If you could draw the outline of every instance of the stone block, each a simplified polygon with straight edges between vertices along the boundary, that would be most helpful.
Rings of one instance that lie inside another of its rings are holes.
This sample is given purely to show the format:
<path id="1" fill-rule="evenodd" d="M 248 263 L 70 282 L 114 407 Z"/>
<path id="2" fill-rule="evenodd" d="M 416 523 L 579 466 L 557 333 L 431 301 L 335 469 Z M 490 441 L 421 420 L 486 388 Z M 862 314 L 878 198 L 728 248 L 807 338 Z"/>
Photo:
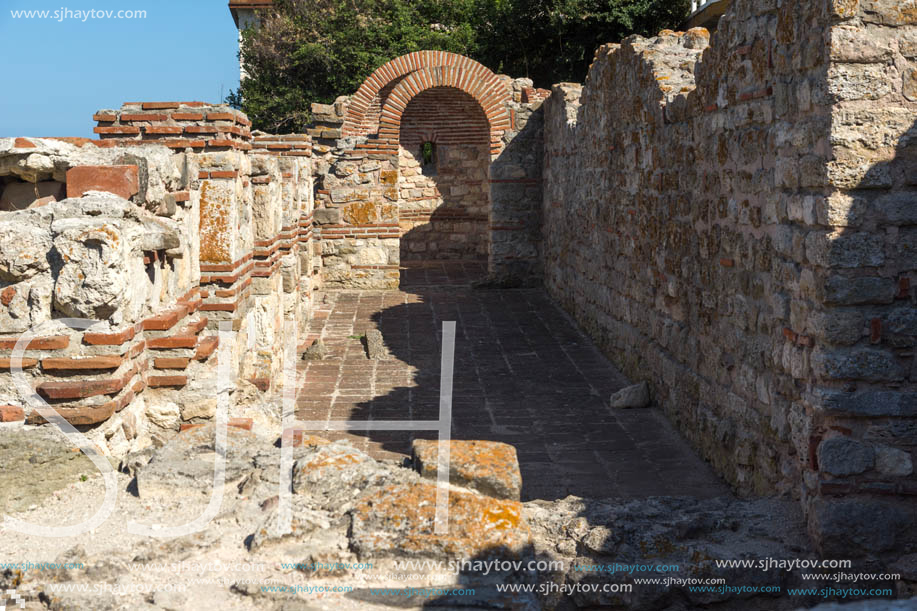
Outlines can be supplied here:
<path id="1" fill-rule="evenodd" d="M 913 511 L 909 512 L 897 504 L 861 498 L 841 499 L 821 498 L 816 500 L 810 515 L 810 530 L 821 553 L 828 557 L 849 557 L 864 553 L 875 553 L 887 551 L 894 548 L 906 530 L 914 526 L 915 518 Z"/>
<path id="2" fill-rule="evenodd" d="M 139 191 L 139 176 L 138 165 L 115 165 L 113 166 L 80 166 L 74 167 L 67 171 L 66 180 L 67 198 L 79 197 L 90 191 L 102 191 L 112 193 L 128 200 Z"/>
<path id="3" fill-rule="evenodd" d="M 811 363 L 813 372 L 818 378 L 840 380 L 897 381 L 904 379 L 904 370 L 892 352 L 877 349 L 860 347 L 828 349 L 818 345 L 811 355 Z"/>
<path id="4" fill-rule="evenodd" d="M 515 500 L 520 500 L 522 482 L 515 447 L 500 442 L 452 440 L 449 444 L 449 481 L 456 485 L 473 489 L 495 498 Z M 413 446 L 413 467 L 425 478 L 436 480 L 438 473 L 439 442 L 434 440 L 415 440 Z"/>
<path id="5" fill-rule="evenodd" d="M 833 390 L 820 390 L 813 394 L 816 403 L 822 410 L 868 417 L 917 417 L 917 393 L 891 390 L 873 390 L 857 392 L 845 392 Z"/>
<path id="6" fill-rule="evenodd" d="M 637 384 L 626 387 L 613 394 L 610 399 L 610 407 L 615 408 L 638 408 L 647 407 L 650 403 L 650 396 L 648 382 L 644 381 Z"/>
<path id="7" fill-rule="evenodd" d="M 905 477 L 913 474 L 913 462 L 910 453 L 899 449 L 886 446 L 878 446 L 875 450 L 875 467 L 877 471 L 883 475 L 893 477 Z"/>
<path id="8" fill-rule="evenodd" d="M 817 449 L 818 464 L 820 471 L 826 472 L 836 476 L 848 476 L 862 473 L 872 468 L 875 462 L 875 452 L 870 446 L 845 437 L 834 437 L 821 442 Z"/>
<path id="9" fill-rule="evenodd" d="M 453 490 L 449 491 L 448 534 L 438 536 L 434 531 L 436 510 L 437 486 L 431 483 L 418 482 L 411 484 L 397 484 L 384 487 L 361 499 L 352 512 L 351 546 L 362 557 L 404 556 L 461 559 L 486 557 L 493 558 L 516 558 L 530 545 L 531 535 L 528 525 L 524 521 L 521 503 Z"/>

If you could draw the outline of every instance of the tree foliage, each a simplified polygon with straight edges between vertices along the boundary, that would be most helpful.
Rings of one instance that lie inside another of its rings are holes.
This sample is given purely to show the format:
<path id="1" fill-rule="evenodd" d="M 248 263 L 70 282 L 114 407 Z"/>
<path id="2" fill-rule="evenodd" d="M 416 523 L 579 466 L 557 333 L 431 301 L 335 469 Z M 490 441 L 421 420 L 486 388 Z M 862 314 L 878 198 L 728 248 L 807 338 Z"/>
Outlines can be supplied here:
<path id="1" fill-rule="evenodd" d="M 390 59 L 416 50 L 443 50 L 467 55 L 499 73 L 532 78 L 537 86 L 547 87 L 560 81 L 582 81 L 597 45 L 619 40 L 631 34 L 654 35 L 661 29 L 676 27 L 688 14 L 689 0 L 275 0 L 273 9 L 263 14 L 261 26 L 243 31 L 242 61 L 248 76 L 227 100 L 247 113 L 256 128 L 275 133 L 299 132 L 310 122 L 309 107 L 312 102 L 331 103 L 337 96 L 353 93 L 371 72 Z"/>

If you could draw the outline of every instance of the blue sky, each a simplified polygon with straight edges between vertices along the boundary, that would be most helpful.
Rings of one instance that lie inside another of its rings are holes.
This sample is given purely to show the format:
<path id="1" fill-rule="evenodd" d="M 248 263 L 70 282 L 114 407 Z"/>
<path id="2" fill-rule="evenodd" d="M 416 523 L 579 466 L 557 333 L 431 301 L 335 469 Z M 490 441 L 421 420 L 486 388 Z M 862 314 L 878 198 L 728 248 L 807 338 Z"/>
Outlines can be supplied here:
<path id="1" fill-rule="evenodd" d="M 94 137 L 92 115 L 97 109 L 118 108 L 124 101 L 219 101 L 221 87 L 224 96 L 238 85 L 237 33 L 226 0 L 0 0 L 0 52 L 5 59 L 0 92 L 0 136 L 71 136 Z M 146 19 L 75 18 L 57 19 L 13 18 L 10 11 L 33 10 L 62 11 L 146 10 Z"/>

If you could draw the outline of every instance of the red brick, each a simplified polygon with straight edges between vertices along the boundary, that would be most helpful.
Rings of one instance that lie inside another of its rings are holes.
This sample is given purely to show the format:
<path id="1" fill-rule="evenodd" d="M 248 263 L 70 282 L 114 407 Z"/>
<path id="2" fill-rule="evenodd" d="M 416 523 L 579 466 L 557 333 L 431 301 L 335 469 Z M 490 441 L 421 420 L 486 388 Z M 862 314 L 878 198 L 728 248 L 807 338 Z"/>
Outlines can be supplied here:
<path id="1" fill-rule="evenodd" d="M 167 115 L 152 113 L 149 114 L 137 113 L 132 114 L 128 113 L 123 113 L 119 116 L 121 121 L 142 121 L 159 122 L 167 120 Z"/>
<path id="2" fill-rule="evenodd" d="M 208 317 L 202 317 L 197 320 L 190 323 L 184 327 L 182 335 L 189 335 L 191 334 L 196 335 L 200 333 L 206 327 L 208 323 Z"/>
<path id="3" fill-rule="evenodd" d="M 0 422 L 18 422 L 24 420 L 24 412 L 22 408 L 18 406 L 8 405 L 0 405 Z"/>
<path id="4" fill-rule="evenodd" d="M 135 135 L 140 133 L 140 128 L 136 126 L 98 126 L 93 129 L 94 133 L 101 134 L 130 135 Z"/>
<path id="5" fill-rule="evenodd" d="M 173 112 L 171 116 L 173 120 L 187 120 L 198 121 L 204 119 L 204 115 L 201 113 L 177 112 Z"/>
<path id="6" fill-rule="evenodd" d="M 146 346 L 146 341 L 140 341 L 130 348 L 127 354 L 127 358 L 134 358 L 143 352 Z"/>
<path id="7" fill-rule="evenodd" d="M 118 333 L 85 333 L 83 337 L 83 342 L 90 345 L 119 345 L 134 338 L 136 332 L 135 327 L 131 326 Z"/>
<path id="8" fill-rule="evenodd" d="M 228 421 L 228 426 L 245 430 L 250 431 L 252 430 L 253 422 L 252 418 L 245 418 L 238 417 L 234 418 L 230 418 Z"/>
<path id="9" fill-rule="evenodd" d="M 871 343 L 875 344 L 880 343 L 881 339 L 882 331 L 882 323 L 881 318 L 873 318 L 870 322 L 870 339 Z"/>
<path id="10" fill-rule="evenodd" d="M 141 104 L 143 110 L 176 109 L 179 109 L 180 103 L 178 102 L 145 102 Z"/>
<path id="11" fill-rule="evenodd" d="M 92 120 L 99 122 L 112 122 L 117 120 L 118 116 L 115 114 L 103 114 L 97 113 L 92 116 Z"/>
<path id="12" fill-rule="evenodd" d="M 910 277 L 903 277 L 899 278 L 897 299 L 906 299 L 909 297 L 910 289 Z"/>
<path id="13" fill-rule="evenodd" d="M 167 330 L 171 328 L 189 312 L 187 306 L 179 306 L 179 307 L 158 315 L 145 319 L 142 323 L 143 330 Z"/>
<path id="14" fill-rule="evenodd" d="M 161 387 L 177 387 L 186 386 L 189 377 L 181 375 L 166 375 L 164 376 L 149 376 L 147 379 L 147 384 L 150 388 Z"/>
<path id="15" fill-rule="evenodd" d="M 189 125 L 184 127 L 185 132 L 190 134 L 211 133 L 217 133 L 218 131 L 217 127 L 213 126 L 205 125 Z"/>
<path id="16" fill-rule="evenodd" d="M 182 133 L 182 128 L 178 126 L 144 126 L 144 132 L 148 134 L 158 134 L 177 135 Z"/>
<path id="17" fill-rule="evenodd" d="M 36 145 L 34 143 L 27 139 L 19 137 L 14 140 L 14 148 L 36 148 Z"/>
<path id="18" fill-rule="evenodd" d="M 45 337 L 40 337 L 31 339 L 26 346 L 26 350 L 51 350 L 62 349 L 68 347 L 70 341 L 68 336 L 49 336 Z M 18 338 L 11 339 L 0 339 L 0 350 L 11 350 L 15 348 Z"/>
<path id="19" fill-rule="evenodd" d="M 214 335 L 201 338 L 194 356 L 194 360 L 205 360 L 211 356 L 219 345 L 219 337 Z"/>
<path id="20" fill-rule="evenodd" d="M 42 359 L 42 368 L 46 370 L 87 370 L 110 369 L 117 369 L 124 362 L 121 356 L 93 356 L 91 357 L 57 358 L 50 358 Z"/>
<path id="21" fill-rule="evenodd" d="M 236 117 L 234 114 L 226 112 L 220 113 L 207 113 L 207 121 L 217 121 L 221 120 L 234 121 Z"/>
<path id="22" fill-rule="evenodd" d="M 190 201 L 190 191 L 178 191 L 171 194 L 175 202 L 179 202 Z"/>
<path id="23" fill-rule="evenodd" d="M 80 399 L 104 394 L 109 395 L 120 391 L 127 382 L 123 379 L 113 379 L 68 381 L 66 382 L 46 382 L 39 384 L 36 390 L 41 396 L 47 399 Z"/>
<path id="24" fill-rule="evenodd" d="M 796 333 L 789 328 L 784 327 L 783 331 L 783 335 L 791 342 L 795 343 L 798 337 Z"/>
<path id="25" fill-rule="evenodd" d="M 720 264 L 725 267 L 730 267 L 728 268 L 734 267 L 735 264 L 733 259 L 725 258 L 721 258 L 720 260 Z"/>
<path id="26" fill-rule="evenodd" d="M 10 286 L 0 292 L 0 302 L 4 306 L 9 306 L 16 294 L 16 287 Z"/>
<path id="27" fill-rule="evenodd" d="M 38 359 L 32 358 L 28 358 L 22 357 L 20 365 L 22 369 L 27 369 L 33 367 L 38 364 Z M 12 358 L 2 357 L 4 358 L 0 358 L 0 371 L 9 370 L 15 364 Z"/>
<path id="28" fill-rule="evenodd" d="M 154 359 L 153 364 L 154 368 L 159 369 L 184 369 L 188 367 L 191 359 L 187 357 L 160 357 Z"/>
<path id="29" fill-rule="evenodd" d="M 197 336 L 170 336 L 166 337 L 147 339 L 147 347 L 154 349 L 167 349 L 190 348 L 195 348 L 197 343 Z"/>
<path id="30" fill-rule="evenodd" d="M 238 171 L 232 170 L 234 171 L 216 171 L 210 172 L 210 178 L 218 179 L 231 178 L 238 178 Z"/>
<path id="31" fill-rule="evenodd" d="M 191 430 L 205 426 L 205 423 L 190 423 L 186 422 L 180 424 L 179 432 L 183 432 Z"/>
<path id="32" fill-rule="evenodd" d="M 206 303 L 201 306 L 201 311 L 223 311 L 234 312 L 237 307 L 236 303 Z"/>
<path id="33" fill-rule="evenodd" d="M 811 470 L 818 471 L 819 467 L 817 457 L 817 449 L 822 440 L 822 435 L 812 435 L 809 437 L 808 452 L 809 463 Z"/>
<path id="34" fill-rule="evenodd" d="M 164 140 L 158 143 L 170 148 L 202 148 L 207 144 L 202 140 L 174 139 L 172 139 L 174 140 Z"/>
<path id="35" fill-rule="evenodd" d="M 114 166 L 75 166 L 66 172 L 67 197 L 79 197 L 88 191 L 106 191 L 127 199 L 139 192 L 139 178 L 138 165 L 118 165 Z"/>

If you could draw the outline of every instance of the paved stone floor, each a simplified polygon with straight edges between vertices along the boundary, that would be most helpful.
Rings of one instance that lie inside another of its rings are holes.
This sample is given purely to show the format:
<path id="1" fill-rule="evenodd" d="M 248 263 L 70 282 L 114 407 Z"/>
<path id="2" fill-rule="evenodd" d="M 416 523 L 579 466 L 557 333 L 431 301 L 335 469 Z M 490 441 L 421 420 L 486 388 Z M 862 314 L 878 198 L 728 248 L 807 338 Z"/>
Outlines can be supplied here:
<path id="1" fill-rule="evenodd" d="M 401 291 L 337 291 L 320 294 L 310 333 L 320 335 L 330 352 L 323 361 L 304 361 L 305 381 L 298 402 L 297 416 L 302 420 L 437 419 L 439 407 L 440 339 L 441 321 L 454 320 L 457 324 L 453 405 L 453 438 L 494 440 L 509 443 L 517 448 L 523 479 L 523 500 L 562 498 L 570 494 L 594 497 L 640 497 L 658 495 L 718 496 L 729 491 L 656 409 L 613 410 L 608 407 L 608 396 L 628 383 L 541 289 L 475 290 L 468 283 L 484 271 L 478 264 L 419 265 L 405 271 Z M 401 458 L 409 453 L 412 436 L 435 438 L 435 432 L 370 431 L 353 433 L 322 433 L 331 437 L 347 437 L 376 457 Z M 391 354 L 386 360 L 368 360 L 360 337 L 370 328 L 380 328 Z"/>

